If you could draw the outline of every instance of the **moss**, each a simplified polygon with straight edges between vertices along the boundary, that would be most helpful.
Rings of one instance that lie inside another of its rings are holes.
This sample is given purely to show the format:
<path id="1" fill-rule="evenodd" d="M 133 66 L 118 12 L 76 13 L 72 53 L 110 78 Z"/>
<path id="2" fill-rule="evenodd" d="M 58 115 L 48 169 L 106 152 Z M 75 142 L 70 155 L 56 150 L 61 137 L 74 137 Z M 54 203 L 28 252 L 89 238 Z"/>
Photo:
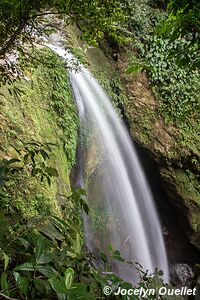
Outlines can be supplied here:
<path id="1" fill-rule="evenodd" d="M 108 59 L 104 54 L 101 49 L 97 48 L 91 48 L 86 51 L 87 60 L 89 65 L 89 68 L 96 78 L 100 84 L 104 89 L 110 98 L 117 111 L 123 115 L 122 109 L 123 105 L 127 102 L 127 98 L 123 89 L 119 74 L 114 63 L 110 55 Z"/>
<path id="2" fill-rule="evenodd" d="M 154 136 L 154 128 L 156 121 L 156 116 L 154 111 L 147 107 L 138 107 L 133 104 L 135 103 L 130 103 L 127 107 L 128 115 L 129 120 L 131 120 L 131 130 L 132 136 L 135 136 L 140 142 L 141 143 L 146 146 L 151 144 L 153 140 Z M 141 119 L 141 115 L 142 113 L 143 117 Z"/>
<path id="3" fill-rule="evenodd" d="M 200 208 L 200 188 L 199 181 L 197 175 L 188 170 L 185 172 L 181 170 L 180 170 L 176 172 L 176 184 L 179 195 L 182 197 L 183 204 L 184 203 L 188 210 L 187 216 L 189 220 L 190 225 L 194 232 L 194 235 L 199 234 L 200 230 L 200 216 L 199 212 Z"/>
<path id="4" fill-rule="evenodd" d="M 52 153 L 48 164 L 57 169 L 59 175 L 58 178 L 53 180 L 50 187 L 45 180 L 42 184 L 27 174 L 20 174 L 10 182 L 7 188 L 12 199 L 12 207 L 25 218 L 32 216 L 43 210 L 43 211 L 50 210 L 59 213 L 58 199 L 61 200 L 60 194 L 69 194 L 70 190 L 69 173 L 75 161 L 78 122 L 75 105 L 72 96 L 65 68 L 57 55 L 46 49 L 39 49 L 36 53 L 32 61 L 29 60 L 28 64 L 23 64 L 23 59 L 20 63 L 26 78 L 15 83 L 14 87 L 6 86 L 2 87 L 0 95 L 0 107 L 2 122 L 0 128 L 1 132 L 0 137 L 0 158 L 10 158 L 18 155 L 14 148 L 23 147 L 23 143 L 33 140 L 43 142 L 41 143 L 50 142 L 57 145 Z M 49 61 L 57 65 L 56 69 L 49 65 L 42 64 L 38 59 L 42 57 L 43 61 Z"/>
<path id="5" fill-rule="evenodd" d="M 199 178 L 197 174 L 193 173 L 190 170 L 176 169 L 172 168 L 165 169 L 165 168 L 161 169 L 161 173 L 162 177 L 165 182 L 164 186 L 165 190 L 169 197 L 173 205 L 177 212 L 177 215 L 181 223 L 184 230 L 190 241 L 198 247 L 200 247 L 199 241 L 200 239 L 200 216 L 199 212 L 200 208 L 200 193 Z"/>
<path id="6" fill-rule="evenodd" d="M 187 203 L 188 198 L 189 200 L 199 205 L 200 207 L 200 193 L 199 195 L 200 188 L 197 175 L 188 170 L 184 171 L 184 170 L 179 169 L 175 171 L 175 179 L 177 184 L 177 188 L 180 195 L 182 195 L 183 198 L 186 203 Z"/>
<path id="7" fill-rule="evenodd" d="M 200 157 L 200 141 L 199 136 L 200 128 L 200 124 L 198 120 L 194 120 L 191 118 L 190 117 L 190 122 L 181 125 L 179 138 L 180 144 L 188 149 L 188 152 L 194 153 Z"/>

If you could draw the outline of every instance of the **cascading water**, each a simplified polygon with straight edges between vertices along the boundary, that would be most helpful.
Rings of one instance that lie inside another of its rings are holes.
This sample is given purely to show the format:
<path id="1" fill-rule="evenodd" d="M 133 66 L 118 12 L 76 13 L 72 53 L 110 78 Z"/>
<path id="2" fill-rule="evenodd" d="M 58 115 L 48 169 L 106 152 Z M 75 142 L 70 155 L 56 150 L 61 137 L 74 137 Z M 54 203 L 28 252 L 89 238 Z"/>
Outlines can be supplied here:
<path id="1" fill-rule="evenodd" d="M 82 67 L 78 72 L 70 70 L 70 79 L 74 95 L 78 108 L 80 118 L 81 136 L 81 142 L 84 154 L 84 179 L 87 188 L 90 211 L 89 217 L 85 216 L 85 229 L 88 248 L 95 253 L 102 252 L 106 253 L 110 244 L 116 249 L 120 251 L 122 257 L 127 260 L 137 262 L 141 264 L 145 270 L 152 272 L 157 268 L 164 270 L 164 279 L 168 281 L 168 266 L 164 243 L 162 238 L 161 229 L 155 208 L 153 202 L 152 196 L 132 142 L 126 129 L 122 121 L 113 107 L 110 100 L 104 91 L 86 68 Z M 136 272 L 132 265 L 113 261 L 112 265 L 115 272 L 124 279 L 132 282 L 137 280 Z M 69 59 L 69 54 L 63 49 L 59 47 L 49 46 L 65 59 Z M 82 176 L 81 174 L 79 184 L 82 185 Z"/>

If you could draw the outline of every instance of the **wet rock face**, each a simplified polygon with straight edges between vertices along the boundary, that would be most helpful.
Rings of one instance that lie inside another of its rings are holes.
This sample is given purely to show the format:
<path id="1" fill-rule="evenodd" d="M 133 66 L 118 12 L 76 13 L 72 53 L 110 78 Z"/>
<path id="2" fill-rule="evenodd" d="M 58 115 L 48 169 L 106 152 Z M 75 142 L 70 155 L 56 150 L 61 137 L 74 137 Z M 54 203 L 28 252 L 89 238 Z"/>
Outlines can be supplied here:
<path id="1" fill-rule="evenodd" d="M 188 173 L 181 169 L 175 169 L 171 167 L 167 168 L 160 168 L 160 172 L 164 188 L 167 195 L 176 212 L 177 217 L 181 226 L 185 233 L 189 241 L 199 249 L 200 249 L 200 204 L 198 199 L 199 197 L 198 193 L 187 174 Z"/>
<path id="2" fill-rule="evenodd" d="M 192 269 L 189 265 L 185 264 L 177 264 L 172 266 L 170 271 L 171 279 L 172 284 L 177 287 L 191 287 L 192 280 L 194 276 L 194 273 Z"/>
<path id="3" fill-rule="evenodd" d="M 194 272 L 191 266 L 187 264 L 176 264 L 171 267 L 170 272 L 171 284 L 176 287 L 179 288 L 185 287 L 192 288 L 196 287 L 197 288 L 196 295 L 194 299 L 197 300 L 199 300 L 200 298 L 200 279 L 197 279 L 196 272 L 200 272 L 196 269 Z"/>
<path id="4" fill-rule="evenodd" d="M 141 162 L 150 186 L 156 205 L 159 214 L 162 227 L 163 236 L 164 238 L 168 256 L 168 261 L 171 266 L 176 264 L 183 263 L 183 262 L 192 265 L 196 264 L 199 260 L 199 251 L 196 247 L 191 244 L 190 240 L 191 232 L 186 236 L 185 232 L 190 228 L 190 225 L 187 217 L 188 215 L 188 209 L 183 210 L 183 204 L 182 199 L 178 201 L 178 197 L 175 189 L 170 189 L 169 181 L 164 184 L 162 182 L 164 177 L 160 175 L 160 166 L 152 156 L 152 152 L 148 149 L 143 147 L 135 142 L 135 145 Z M 169 191 L 171 191 L 171 196 L 174 200 L 169 199 Z M 175 206 L 175 202 L 177 205 L 180 201 L 180 208 Z M 167 188 L 168 193 L 166 192 L 165 187 Z"/>

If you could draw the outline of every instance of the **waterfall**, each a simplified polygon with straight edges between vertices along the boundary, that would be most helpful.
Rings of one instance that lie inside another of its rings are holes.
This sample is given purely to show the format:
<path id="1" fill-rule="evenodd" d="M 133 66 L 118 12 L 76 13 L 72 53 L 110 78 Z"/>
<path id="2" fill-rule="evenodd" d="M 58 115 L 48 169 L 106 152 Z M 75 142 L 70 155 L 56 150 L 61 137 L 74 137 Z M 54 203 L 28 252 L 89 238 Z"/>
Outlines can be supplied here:
<path id="1" fill-rule="evenodd" d="M 123 122 L 114 108 L 107 94 L 85 67 L 82 66 L 78 72 L 73 70 L 69 71 L 70 80 L 80 117 L 81 146 L 84 159 L 84 169 L 82 174 L 88 194 L 88 202 L 90 209 L 90 215 L 84 217 L 84 221 L 87 245 L 90 251 L 96 254 L 100 252 L 107 253 L 109 245 L 120 251 L 122 257 L 129 261 L 137 262 L 142 265 L 144 270 L 148 270 L 153 273 L 156 268 L 163 270 L 164 274 L 164 279 L 168 282 L 168 266 L 164 243 L 162 237 L 161 228 L 153 201 L 152 195 L 141 166 L 132 141 L 126 128 Z M 112 266 L 114 271 L 125 280 L 132 282 L 137 280 L 137 273 L 132 265 L 112 260 Z M 72 56 L 60 47 L 49 46 L 62 57 L 67 60 Z"/>

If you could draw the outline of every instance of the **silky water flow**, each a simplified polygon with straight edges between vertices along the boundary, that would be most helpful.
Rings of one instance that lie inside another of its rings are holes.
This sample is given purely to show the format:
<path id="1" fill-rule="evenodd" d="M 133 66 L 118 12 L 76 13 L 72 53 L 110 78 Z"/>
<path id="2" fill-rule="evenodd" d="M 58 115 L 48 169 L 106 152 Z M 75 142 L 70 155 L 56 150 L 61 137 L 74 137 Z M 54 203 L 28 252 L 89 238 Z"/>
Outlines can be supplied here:
<path id="1" fill-rule="evenodd" d="M 81 66 L 77 72 L 72 68 L 69 72 L 70 80 L 74 96 L 78 109 L 80 121 L 80 146 L 82 150 L 79 151 L 84 158 L 83 171 L 80 167 L 80 173 L 78 179 L 80 188 L 84 183 L 88 194 L 88 204 L 90 208 L 90 212 L 88 216 L 84 215 L 84 227 L 87 245 L 88 249 L 95 254 L 101 252 L 108 254 L 108 249 L 111 244 L 114 250 L 118 250 L 123 258 L 128 261 L 136 262 L 142 265 L 143 269 L 153 273 L 156 267 L 164 272 L 164 280 L 168 281 L 168 266 L 166 253 L 160 225 L 150 189 L 141 166 L 132 141 L 126 128 L 118 113 L 114 108 L 108 96 L 96 80 L 85 67 Z M 114 259 L 111 263 L 114 272 L 124 279 L 130 282 L 136 282 L 138 278 L 138 273 L 134 265 L 121 262 Z M 72 55 L 67 52 L 61 47 L 56 47 L 51 45 L 50 48 L 56 52 L 67 61 L 72 60 Z"/>

